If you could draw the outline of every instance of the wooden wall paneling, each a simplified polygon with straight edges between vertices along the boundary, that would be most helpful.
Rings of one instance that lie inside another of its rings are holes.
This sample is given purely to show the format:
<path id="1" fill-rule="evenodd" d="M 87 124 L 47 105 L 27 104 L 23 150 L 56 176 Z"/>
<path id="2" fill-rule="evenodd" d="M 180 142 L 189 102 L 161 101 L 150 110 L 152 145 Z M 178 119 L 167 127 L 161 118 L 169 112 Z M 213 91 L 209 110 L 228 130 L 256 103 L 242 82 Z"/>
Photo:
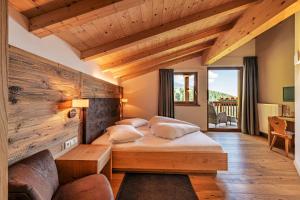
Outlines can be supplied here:
<path id="1" fill-rule="evenodd" d="M 52 149 L 59 149 L 55 152 L 51 152 L 54 154 L 63 151 L 63 143 L 68 139 L 78 136 L 79 120 L 79 115 L 72 119 L 68 118 L 68 109 L 61 110 L 57 107 L 59 103 L 79 97 L 80 93 L 80 72 L 68 68 L 13 47 L 9 47 L 9 78 L 8 82 L 9 90 L 9 120 L 8 147 L 9 163 L 11 164 L 16 161 L 47 148 Z"/>
<path id="2" fill-rule="evenodd" d="M 79 109 L 75 118 L 68 118 L 68 113 L 71 108 L 58 106 L 75 98 L 120 98 L 121 91 L 120 87 L 106 82 L 75 70 L 24 51 L 20 49 L 10 46 L 9 49 L 9 60 L 8 83 L 9 90 L 8 119 L 8 159 L 10 164 L 44 149 L 50 149 L 54 157 L 61 155 L 70 149 L 64 149 L 64 142 L 69 139 L 77 136 L 80 142 L 81 139 L 81 126 Z"/>
<path id="3" fill-rule="evenodd" d="M 82 74 L 82 83 L 81 94 L 82 98 L 120 98 L 121 92 L 121 87 L 119 86 L 114 85 L 99 79 L 97 79 L 88 75 L 84 74 Z"/>
<path id="4" fill-rule="evenodd" d="M 239 1 L 228 2 L 222 5 L 219 5 L 213 8 L 187 16 L 177 20 L 168 23 L 161 26 L 159 23 L 163 16 L 159 16 L 161 11 L 163 10 L 163 5 L 160 1 L 155 8 L 153 4 L 154 19 L 153 17 L 151 22 L 155 24 L 159 24 L 157 26 L 152 28 L 135 33 L 123 38 L 105 43 L 87 50 L 82 51 L 81 58 L 87 60 L 110 54 L 111 53 L 122 50 L 128 47 L 130 44 L 147 39 L 160 34 L 173 30 L 175 30 L 181 27 L 213 17 L 219 17 L 229 15 L 240 11 L 245 9 L 254 4 L 257 0 L 245 0 Z"/>
<path id="5" fill-rule="evenodd" d="M 8 172 L 7 168 L 8 164 L 7 157 L 7 136 L 8 128 L 7 123 L 8 119 L 7 112 L 7 101 L 8 97 L 7 84 L 7 60 L 8 30 L 8 4 L 7 0 L 0 0 L 0 39 L 0 97 L 0 199 L 4 200 L 8 198 L 8 191 L 7 180 Z"/>
<path id="6" fill-rule="evenodd" d="M 245 12 L 237 22 L 233 28 L 229 31 L 220 36 L 216 42 L 213 48 L 212 48 L 203 55 L 205 55 L 204 64 L 211 64 L 249 41 L 270 28 L 292 15 L 296 12 L 300 10 L 300 2 L 297 0 L 290 0 L 280 1 L 268 0 L 264 0 L 257 4 L 245 11 Z"/>

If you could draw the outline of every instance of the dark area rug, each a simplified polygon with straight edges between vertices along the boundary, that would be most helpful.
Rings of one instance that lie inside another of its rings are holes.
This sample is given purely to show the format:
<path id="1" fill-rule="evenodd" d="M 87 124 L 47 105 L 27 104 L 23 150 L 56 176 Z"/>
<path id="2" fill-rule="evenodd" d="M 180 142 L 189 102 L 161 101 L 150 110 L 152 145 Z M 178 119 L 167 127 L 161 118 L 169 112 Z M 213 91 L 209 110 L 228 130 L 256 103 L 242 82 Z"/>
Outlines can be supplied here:
<path id="1" fill-rule="evenodd" d="M 117 195 L 117 200 L 196 200 L 198 199 L 190 181 L 187 175 L 160 174 L 155 174 L 133 173 L 127 173 L 124 178 Z"/>

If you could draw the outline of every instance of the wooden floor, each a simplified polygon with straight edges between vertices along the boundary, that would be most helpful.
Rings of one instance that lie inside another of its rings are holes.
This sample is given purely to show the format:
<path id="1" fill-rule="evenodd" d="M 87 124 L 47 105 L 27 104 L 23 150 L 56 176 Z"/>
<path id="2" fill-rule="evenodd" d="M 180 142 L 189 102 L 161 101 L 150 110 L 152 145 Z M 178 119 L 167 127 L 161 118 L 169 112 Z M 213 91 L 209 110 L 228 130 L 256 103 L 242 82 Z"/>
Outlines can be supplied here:
<path id="1" fill-rule="evenodd" d="M 206 133 L 220 143 L 223 147 L 223 149 L 229 153 L 229 170 L 226 172 L 219 172 L 216 177 L 202 175 L 190 175 L 190 179 L 200 200 L 208 199 L 221 200 L 221 199 L 240 200 L 300 200 L 300 179 L 296 172 L 295 168 L 293 164 L 293 160 L 285 157 L 282 151 L 275 149 L 276 152 L 269 151 L 266 139 L 259 137 L 253 137 L 237 133 Z M 114 194 L 116 195 L 124 175 L 120 173 L 114 173 L 112 182 Z"/>

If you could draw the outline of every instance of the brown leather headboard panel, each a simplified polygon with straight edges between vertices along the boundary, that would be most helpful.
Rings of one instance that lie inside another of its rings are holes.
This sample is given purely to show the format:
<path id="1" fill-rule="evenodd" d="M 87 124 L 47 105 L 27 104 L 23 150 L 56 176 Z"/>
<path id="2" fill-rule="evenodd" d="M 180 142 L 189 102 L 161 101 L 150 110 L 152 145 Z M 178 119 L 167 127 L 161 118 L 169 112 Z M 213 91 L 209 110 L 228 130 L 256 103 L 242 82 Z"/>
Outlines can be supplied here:
<path id="1" fill-rule="evenodd" d="M 83 134 L 83 143 L 88 144 L 100 136 L 104 133 L 107 127 L 114 125 L 115 122 L 120 120 L 120 99 L 118 98 L 92 98 L 94 99 L 89 99 L 90 103 L 89 107 L 86 112 L 86 119 L 85 134 Z"/>

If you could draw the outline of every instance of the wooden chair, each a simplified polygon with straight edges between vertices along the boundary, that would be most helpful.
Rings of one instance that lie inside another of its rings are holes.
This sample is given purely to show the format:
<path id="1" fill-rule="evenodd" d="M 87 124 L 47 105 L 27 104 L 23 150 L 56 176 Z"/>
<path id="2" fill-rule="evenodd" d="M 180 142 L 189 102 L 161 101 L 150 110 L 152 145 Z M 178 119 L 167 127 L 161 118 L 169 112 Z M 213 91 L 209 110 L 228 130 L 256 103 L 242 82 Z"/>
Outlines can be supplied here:
<path id="1" fill-rule="evenodd" d="M 288 157 L 289 149 L 290 144 L 294 134 L 293 132 L 286 131 L 287 126 L 287 122 L 285 120 L 281 119 L 278 117 L 270 117 L 268 118 L 270 126 L 273 129 L 271 130 L 270 131 L 270 136 L 274 136 L 273 137 L 270 147 L 270 149 L 271 151 L 277 139 L 277 137 L 283 138 L 285 141 L 285 152 L 287 157 Z"/>

